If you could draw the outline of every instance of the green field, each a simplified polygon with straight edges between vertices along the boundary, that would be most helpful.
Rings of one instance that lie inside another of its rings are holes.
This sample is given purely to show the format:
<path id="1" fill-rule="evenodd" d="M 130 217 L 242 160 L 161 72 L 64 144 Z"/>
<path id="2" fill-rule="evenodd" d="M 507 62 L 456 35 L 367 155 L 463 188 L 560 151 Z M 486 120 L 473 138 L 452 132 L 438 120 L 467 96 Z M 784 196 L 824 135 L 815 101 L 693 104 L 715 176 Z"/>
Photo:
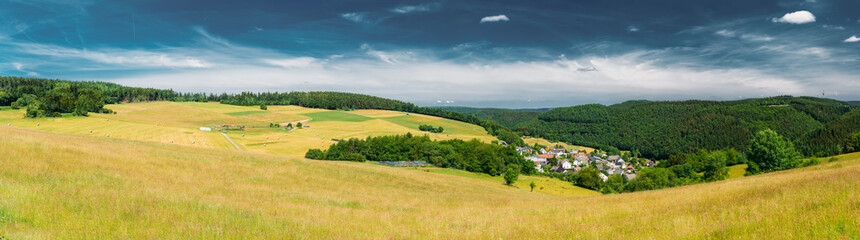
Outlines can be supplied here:
<path id="1" fill-rule="evenodd" d="M 421 239 L 828 239 L 853 239 L 860 235 L 860 161 L 860 153 L 840 157 L 838 161 L 792 170 L 662 190 L 598 196 L 584 190 L 581 196 L 560 196 L 539 191 L 531 192 L 520 184 L 512 187 L 501 184 L 498 178 L 446 169 L 396 168 L 367 163 L 315 161 L 294 157 L 59 133 L 3 125 L 0 129 L 0 166 L 0 237 L 7 239 Z M 527 177 L 520 181 L 525 184 L 533 179 Z M 542 179 L 534 179 L 543 187 Z"/>
<path id="2" fill-rule="evenodd" d="M 740 164 L 738 165 L 730 166 L 728 172 L 729 176 L 728 178 L 730 179 L 743 177 L 746 172 L 747 164 Z"/>
<path id="3" fill-rule="evenodd" d="M 361 122 L 366 121 L 374 119 L 372 118 L 363 116 L 349 113 L 342 111 L 323 111 L 325 112 L 306 113 L 301 115 L 310 117 L 314 121 L 330 121 L 353 122 Z"/>
<path id="4" fill-rule="evenodd" d="M 266 113 L 266 111 L 243 111 L 241 112 L 236 112 L 224 113 L 231 116 L 242 116 L 256 114 Z"/>

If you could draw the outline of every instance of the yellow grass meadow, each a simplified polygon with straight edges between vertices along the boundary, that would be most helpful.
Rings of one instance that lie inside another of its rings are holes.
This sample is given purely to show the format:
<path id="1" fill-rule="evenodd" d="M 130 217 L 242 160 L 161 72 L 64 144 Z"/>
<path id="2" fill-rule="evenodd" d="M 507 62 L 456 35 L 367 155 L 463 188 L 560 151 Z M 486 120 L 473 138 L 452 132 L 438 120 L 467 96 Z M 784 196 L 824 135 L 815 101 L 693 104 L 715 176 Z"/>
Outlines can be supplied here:
<path id="1" fill-rule="evenodd" d="M 856 239 L 860 234 L 860 154 L 842 156 L 840 160 L 799 169 L 663 190 L 612 195 L 560 196 L 504 185 L 493 179 L 427 170 L 395 168 L 365 163 L 316 161 L 295 157 L 161 143 L 56 133 L 3 125 L 0 129 L 0 237 L 10 239 L 408 239 Z"/>
<path id="2" fill-rule="evenodd" d="M 479 126 L 426 115 L 380 110 L 335 111 L 294 106 L 269 106 L 266 112 L 255 106 L 236 106 L 216 103 L 146 102 L 106 106 L 118 114 L 93 114 L 89 117 L 74 117 L 27 119 L 23 118 L 23 110 L 10 110 L 0 111 L 0 122 L 5 125 L 56 132 L 121 139 L 147 141 L 208 148 L 235 149 L 221 133 L 200 131 L 199 127 L 215 127 L 221 125 L 239 125 L 249 127 L 244 131 L 230 131 L 226 134 L 245 151 L 276 154 L 301 157 L 311 148 L 326 148 L 340 139 L 358 138 L 409 133 L 416 135 L 427 135 L 436 140 L 460 139 L 467 140 L 474 139 L 489 142 L 496 138 L 489 135 Z M 270 123 L 282 124 L 302 122 L 310 127 L 288 131 L 283 128 L 267 128 Z M 437 134 L 418 131 L 419 124 L 430 124 L 444 127 L 447 131 Z"/>

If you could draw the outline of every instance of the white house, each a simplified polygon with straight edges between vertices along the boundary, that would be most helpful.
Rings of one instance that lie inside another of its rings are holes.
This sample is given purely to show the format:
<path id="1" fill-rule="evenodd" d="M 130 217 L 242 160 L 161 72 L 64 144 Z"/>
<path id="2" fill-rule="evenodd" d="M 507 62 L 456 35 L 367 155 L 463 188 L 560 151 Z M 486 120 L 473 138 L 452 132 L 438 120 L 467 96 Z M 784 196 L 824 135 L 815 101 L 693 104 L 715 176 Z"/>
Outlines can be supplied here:
<path id="1" fill-rule="evenodd" d="M 568 160 L 564 159 L 559 162 L 559 166 L 564 169 L 573 169 L 573 165 Z"/>
<path id="2" fill-rule="evenodd" d="M 541 165 L 545 165 L 547 163 L 547 159 L 536 155 L 532 155 L 534 156 L 525 157 L 526 160 L 529 160 L 533 162 L 538 163 Z"/>
<path id="3" fill-rule="evenodd" d="M 608 178 L 605 174 L 601 173 L 600 172 L 599 176 L 604 182 L 608 180 Z"/>

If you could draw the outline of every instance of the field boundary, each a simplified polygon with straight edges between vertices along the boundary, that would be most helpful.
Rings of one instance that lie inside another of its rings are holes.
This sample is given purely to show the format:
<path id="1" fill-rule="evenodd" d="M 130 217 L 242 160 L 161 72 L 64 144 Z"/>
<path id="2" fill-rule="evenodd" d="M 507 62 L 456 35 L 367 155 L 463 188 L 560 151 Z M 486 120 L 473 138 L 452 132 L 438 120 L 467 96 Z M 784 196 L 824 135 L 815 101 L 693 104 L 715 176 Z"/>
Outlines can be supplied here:
<path id="1" fill-rule="evenodd" d="M 228 135 L 222 132 L 221 134 L 235 147 L 238 151 L 243 151 L 231 138 L 230 139 Z"/>

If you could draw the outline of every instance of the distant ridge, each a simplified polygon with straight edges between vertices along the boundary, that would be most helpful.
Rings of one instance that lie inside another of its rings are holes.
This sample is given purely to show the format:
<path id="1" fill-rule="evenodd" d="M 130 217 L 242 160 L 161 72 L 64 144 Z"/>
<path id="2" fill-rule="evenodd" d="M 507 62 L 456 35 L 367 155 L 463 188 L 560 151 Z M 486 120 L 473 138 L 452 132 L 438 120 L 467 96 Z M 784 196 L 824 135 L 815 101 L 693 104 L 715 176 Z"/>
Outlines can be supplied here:
<path id="1" fill-rule="evenodd" d="M 803 153 L 809 156 L 828 156 L 853 151 L 847 144 L 860 127 L 860 114 L 848 114 L 860 110 L 846 102 L 823 98 L 779 96 L 775 97 L 729 101 L 706 101 L 700 100 L 678 101 L 660 101 L 632 100 L 613 105 L 591 104 L 557 108 L 542 113 L 518 111 L 507 109 L 481 109 L 461 108 L 448 110 L 476 116 L 484 120 L 492 120 L 526 135 L 611 151 L 616 149 L 629 150 L 639 150 L 645 157 L 663 159 L 675 154 L 693 152 L 699 149 L 717 150 L 730 147 L 740 150 L 746 148 L 753 133 L 761 129 L 769 128 L 792 140 Z"/>

